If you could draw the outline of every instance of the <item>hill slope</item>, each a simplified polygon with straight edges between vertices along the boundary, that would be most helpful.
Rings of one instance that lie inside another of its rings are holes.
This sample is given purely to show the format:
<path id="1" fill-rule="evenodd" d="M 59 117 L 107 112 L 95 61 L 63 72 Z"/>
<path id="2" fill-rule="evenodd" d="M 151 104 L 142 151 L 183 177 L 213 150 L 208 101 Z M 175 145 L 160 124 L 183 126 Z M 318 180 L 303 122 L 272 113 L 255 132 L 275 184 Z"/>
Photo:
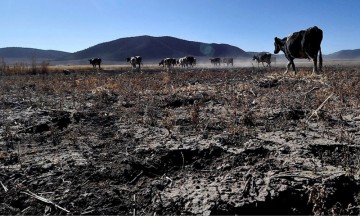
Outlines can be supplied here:
<path id="1" fill-rule="evenodd" d="M 96 57 L 100 57 L 104 59 L 118 61 L 124 61 L 127 56 L 141 55 L 146 60 L 150 60 L 160 59 L 166 57 L 174 57 L 176 58 L 187 55 L 191 55 L 199 57 L 218 56 L 224 57 L 228 56 L 235 57 L 249 57 L 248 53 L 237 47 L 225 44 L 211 44 L 189 41 L 167 36 L 162 37 L 142 36 L 134 37 L 123 38 L 99 44 L 78 52 L 70 54 L 58 60 L 72 60 Z"/>
<path id="2" fill-rule="evenodd" d="M 355 49 L 353 50 L 343 50 L 327 55 L 328 58 L 335 59 L 360 59 L 360 49 Z"/>
<path id="3" fill-rule="evenodd" d="M 9 47 L 5 48 L 0 48 L 0 57 L 7 58 L 15 59 L 16 58 L 22 59 L 34 57 L 42 59 L 53 59 L 60 58 L 64 56 L 70 54 L 67 52 L 51 50 L 45 50 L 29 48 L 13 47 Z"/>

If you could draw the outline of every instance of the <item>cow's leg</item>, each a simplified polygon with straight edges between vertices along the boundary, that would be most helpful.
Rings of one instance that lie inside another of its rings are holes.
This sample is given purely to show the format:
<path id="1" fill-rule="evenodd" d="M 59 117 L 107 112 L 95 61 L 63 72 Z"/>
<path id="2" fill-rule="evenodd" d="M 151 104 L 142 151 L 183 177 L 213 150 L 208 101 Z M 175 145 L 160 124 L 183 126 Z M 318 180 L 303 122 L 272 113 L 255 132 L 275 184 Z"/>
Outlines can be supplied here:
<path id="1" fill-rule="evenodd" d="M 322 71 L 322 60 L 323 62 L 322 56 L 321 47 L 319 50 L 319 71 Z"/>
<path id="2" fill-rule="evenodd" d="M 295 66 L 292 60 L 289 60 L 287 65 L 286 70 L 284 74 L 286 74 L 289 70 L 291 64 L 294 70 L 296 75 Z"/>
<path id="3" fill-rule="evenodd" d="M 261 62 L 263 66 L 264 67 L 265 67 L 264 62 Z"/>
<path id="4" fill-rule="evenodd" d="M 316 71 L 317 73 L 317 56 L 314 56 L 316 57 L 312 59 L 313 61 L 313 73 L 314 75 Z"/>
<path id="5" fill-rule="evenodd" d="M 313 69 L 312 73 L 315 74 L 317 71 L 317 53 L 312 56 L 307 52 L 305 52 L 309 59 L 310 60 L 312 60 L 313 64 Z"/>
<path id="6" fill-rule="evenodd" d="M 295 75 L 296 73 L 295 65 L 293 60 L 291 60 L 292 70 L 293 68 Z"/>

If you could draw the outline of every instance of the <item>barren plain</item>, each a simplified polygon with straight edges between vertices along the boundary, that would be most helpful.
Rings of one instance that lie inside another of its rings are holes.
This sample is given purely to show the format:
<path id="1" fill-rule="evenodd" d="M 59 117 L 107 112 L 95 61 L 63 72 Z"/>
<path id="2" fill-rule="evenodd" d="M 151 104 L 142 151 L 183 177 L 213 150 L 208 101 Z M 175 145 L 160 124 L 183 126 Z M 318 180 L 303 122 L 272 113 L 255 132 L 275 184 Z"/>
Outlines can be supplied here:
<path id="1" fill-rule="evenodd" d="M 293 71 L 283 75 L 284 67 L 263 68 L 251 67 L 201 67 L 165 70 L 158 67 L 144 67 L 141 72 L 128 72 L 129 67 L 94 70 L 88 67 L 51 68 L 36 74 L 24 72 L 2 72 L 0 80 L 0 215 L 45 215 L 74 214 L 79 215 L 120 214 L 133 215 L 228 214 L 360 214 L 360 156 L 360 64 L 325 64 L 323 71 L 313 75 L 310 67 L 299 67 L 296 76 Z"/>

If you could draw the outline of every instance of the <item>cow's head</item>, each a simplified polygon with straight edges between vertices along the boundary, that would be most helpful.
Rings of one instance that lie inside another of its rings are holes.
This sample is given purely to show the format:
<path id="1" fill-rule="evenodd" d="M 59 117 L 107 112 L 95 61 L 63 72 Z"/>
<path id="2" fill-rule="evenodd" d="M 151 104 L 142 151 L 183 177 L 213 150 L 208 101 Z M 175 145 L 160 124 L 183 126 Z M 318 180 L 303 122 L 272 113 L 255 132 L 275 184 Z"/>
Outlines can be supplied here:
<path id="1" fill-rule="evenodd" d="M 164 65 L 164 60 L 162 60 L 159 62 L 159 66 L 162 65 Z"/>
<path id="2" fill-rule="evenodd" d="M 252 61 L 253 59 L 253 61 L 258 59 L 259 58 L 255 55 L 254 54 Z"/>
<path id="3" fill-rule="evenodd" d="M 87 60 L 90 62 L 91 65 L 93 63 L 93 59 L 91 59 Z"/>
<path id="4" fill-rule="evenodd" d="M 284 48 L 285 42 L 286 42 L 286 38 L 282 39 L 280 39 L 276 37 L 275 36 L 274 42 L 275 40 L 274 45 L 275 47 L 274 54 L 278 54 L 280 51 L 281 50 L 285 49 Z"/>
<path id="5" fill-rule="evenodd" d="M 126 58 L 127 62 L 129 62 L 131 58 L 129 57 Z"/>

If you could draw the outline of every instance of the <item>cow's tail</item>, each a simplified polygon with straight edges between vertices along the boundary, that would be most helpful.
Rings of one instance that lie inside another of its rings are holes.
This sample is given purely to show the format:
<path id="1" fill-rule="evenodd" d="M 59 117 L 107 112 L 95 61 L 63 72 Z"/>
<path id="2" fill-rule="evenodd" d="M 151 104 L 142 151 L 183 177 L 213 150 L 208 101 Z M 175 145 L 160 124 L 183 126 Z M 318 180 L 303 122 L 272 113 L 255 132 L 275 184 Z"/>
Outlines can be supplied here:
<path id="1" fill-rule="evenodd" d="M 319 53 L 319 70 L 322 71 L 322 66 L 323 60 L 322 55 L 321 48 L 320 46 Z"/>

